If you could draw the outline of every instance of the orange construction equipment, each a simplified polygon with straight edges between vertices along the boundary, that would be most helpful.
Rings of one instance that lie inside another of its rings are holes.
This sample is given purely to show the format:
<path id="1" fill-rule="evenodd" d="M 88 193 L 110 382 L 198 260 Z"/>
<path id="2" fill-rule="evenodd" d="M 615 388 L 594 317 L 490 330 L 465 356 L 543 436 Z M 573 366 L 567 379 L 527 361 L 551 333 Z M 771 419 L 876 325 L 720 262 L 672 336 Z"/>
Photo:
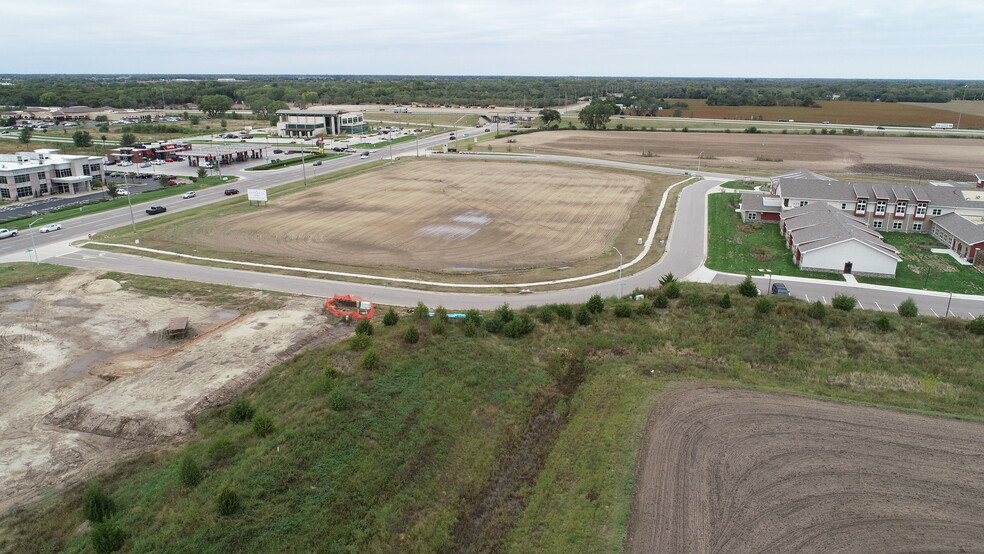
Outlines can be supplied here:
<path id="1" fill-rule="evenodd" d="M 374 314 L 374 306 L 371 302 L 363 300 L 361 297 L 350 295 L 336 295 L 326 301 L 326 308 L 333 314 L 340 317 L 348 316 L 354 319 L 371 319 Z"/>

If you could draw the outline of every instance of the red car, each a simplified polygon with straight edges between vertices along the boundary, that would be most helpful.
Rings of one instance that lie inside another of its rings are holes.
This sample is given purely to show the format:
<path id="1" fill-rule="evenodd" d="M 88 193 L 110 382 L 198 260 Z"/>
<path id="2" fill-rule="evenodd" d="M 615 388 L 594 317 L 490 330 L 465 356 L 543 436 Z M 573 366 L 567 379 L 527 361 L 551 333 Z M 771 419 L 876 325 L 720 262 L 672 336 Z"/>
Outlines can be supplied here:
<path id="1" fill-rule="evenodd" d="M 165 158 L 164 162 L 174 162 L 177 160 L 170 158 Z"/>
<path id="2" fill-rule="evenodd" d="M 240 192 L 239 190 L 234 188 L 229 188 L 231 189 L 225 189 L 224 194 L 228 196 L 237 194 Z"/>

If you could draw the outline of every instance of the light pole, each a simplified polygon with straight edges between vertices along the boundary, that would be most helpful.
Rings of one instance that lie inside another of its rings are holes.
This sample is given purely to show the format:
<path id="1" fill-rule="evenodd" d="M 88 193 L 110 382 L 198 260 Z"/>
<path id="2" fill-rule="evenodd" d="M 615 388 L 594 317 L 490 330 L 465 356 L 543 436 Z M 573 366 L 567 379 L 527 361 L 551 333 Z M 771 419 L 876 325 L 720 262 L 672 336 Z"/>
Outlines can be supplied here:
<path id="1" fill-rule="evenodd" d="M 698 159 L 698 163 L 697 170 L 696 174 L 699 175 L 701 163 L 701 159 L 703 154 L 704 154 L 704 150 L 699 153 Z"/>
<path id="2" fill-rule="evenodd" d="M 950 308 L 952 300 L 953 293 L 949 291 L 949 295 L 946 312 L 944 317 L 949 317 L 950 313 Z"/>
<path id="3" fill-rule="evenodd" d="M 967 85 L 965 84 L 963 88 L 962 98 L 962 102 L 958 115 L 958 119 L 956 127 L 958 129 L 960 129 L 960 125 L 962 116 L 963 106 L 963 101 L 965 100 Z"/>
<path id="4" fill-rule="evenodd" d="M 619 264 L 618 271 L 619 287 L 619 292 L 618 297 L 621 298 L 621 288 L 625 284 L 621 282 L 622 278 L 622 273 L 623 257 L 620 251 L 616 246 L 611 247 L 619 254 Z"/>
<path id="5" fill-rule="evenodd" d="M 34 253 L 37 265 L 39 265 L 39 259 L 35 241 L 35 236 L 33 231 L 32 226 L 43 218 L 38 218 L 29 224 L 29 232 L 31 237 L 32 245 L 32 249 Z"/>
<path id="6" fill-rule="evenodd" d="M 768 276 L 767 294 L 771 293 L 771 284 L 772 270 L 768 269 L 759 269 L 760 272 L 769 274 L 768 275 Z"/>
<path id="7" fill-rule="evenodd" d="M 306 170 L 305 155 L 306 151 L 306 147 L 302 147 L 302 168 L 304 184 L 305 188 L 307 185 Z"/>

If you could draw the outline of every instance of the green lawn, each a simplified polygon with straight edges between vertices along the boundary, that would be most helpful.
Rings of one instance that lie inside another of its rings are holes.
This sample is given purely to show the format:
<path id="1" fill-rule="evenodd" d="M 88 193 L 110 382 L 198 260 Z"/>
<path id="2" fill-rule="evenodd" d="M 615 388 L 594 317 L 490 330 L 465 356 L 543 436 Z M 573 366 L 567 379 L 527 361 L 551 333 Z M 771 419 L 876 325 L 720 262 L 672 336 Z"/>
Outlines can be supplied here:
<path id="1" fill-rule="evenodd" d="M 773 276 L 794 276 L 833 280 L 842 280 L 841 276 L 836 274 L 803 271 L 796 267 L 792 260 L 792 256 L 785 244 L 777 224 L 761 223 L 742 223 L 740 214 L 735 211 L 740 200 L 739 193 L 719 193 L 708 196 L 708 256 L 705 264 L 708 268 L 729 273 L 756 275 L 766 274 L 761 270 L 770 270 Z"/>
<path id="2" fill-rule="evenodd" d="M 944 248 L 944 245 L 928 234 L 883 232 L 884 241 L 899 249 L 902 260 L 897 266 L 895 279 L 886 279 L 866 277 L 858 277 L 858 282 L 890 286 L 979 295 L 984 294 L 984 275 L 971 266 L 961 265 L 949 255 L 932 253 L 929 249 Z"/>

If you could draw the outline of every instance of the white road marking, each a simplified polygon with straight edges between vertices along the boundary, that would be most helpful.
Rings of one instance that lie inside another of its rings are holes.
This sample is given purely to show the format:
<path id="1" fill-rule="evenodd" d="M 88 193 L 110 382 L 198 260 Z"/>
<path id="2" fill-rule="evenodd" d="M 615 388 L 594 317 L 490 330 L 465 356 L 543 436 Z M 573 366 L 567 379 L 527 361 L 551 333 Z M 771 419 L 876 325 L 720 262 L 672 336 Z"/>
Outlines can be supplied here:
<path id="1" fill-rule="evenodd" d="M 939 317 L 939 315 L 935 310 L 931 308 L 931 311 L 935 317 Z"/>
<path id="2" fill-rule="evenodd" d="M 875 303 L 876 309 L 879 311 L 883 311 L 880 306 L 876 301 Z"/>
<path id="3" fill-rule="evenodd" d="M 68 256 L 57 256 L 60 258 L 93 263 L 99 264 L 103 264 L 106 262 L 102 262 L 91 259 L 76 258 Z"/>

